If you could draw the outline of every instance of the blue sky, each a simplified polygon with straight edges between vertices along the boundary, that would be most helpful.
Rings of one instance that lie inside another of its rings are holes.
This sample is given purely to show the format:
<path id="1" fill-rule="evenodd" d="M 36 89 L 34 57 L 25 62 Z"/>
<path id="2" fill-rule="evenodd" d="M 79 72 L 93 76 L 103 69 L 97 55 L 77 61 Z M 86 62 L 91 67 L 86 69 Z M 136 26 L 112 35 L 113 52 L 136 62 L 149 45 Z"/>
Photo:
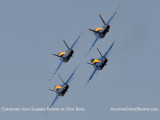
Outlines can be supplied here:
<path id="1" fill-rule="evenodd" d="M 153 107 L 160 108 L 159 83 L 160 85 L 159 68 L 160 68 L 159 25 L 160 18 L 158 13 L 160 4 L 158 0 L 136 0 L 132 1 L 124 0 L 87 0 L 83 1 L 69 0 L 65 1 L 39 0 L 29 0 L 25 1 L 17 0 L 0 0 L 0 9 L 0 59 L 0 81 L 0 107 L 46 107 L 50 105 L 56 94 L 48 91 L 48 88 L 52 88 L 57 84 L 61 83 L 57 75 L 54 77 L 53 81 L 48 81 L 51 75 L 59 64 L 59 59 L 52 55 L 66 49 L 61 39 L 64 38 L 70 47 L 83 29 L 84 31 L 75 49 L 74 57 L 60 69 L 59 73 L 65 81 L 73 71 L 78 63 L 80 66 L 75 75 L 70 85 L 69 92 L 62 98 L 57 101 L 54 107 L 83 107 L 87 110 L 84 112 L 51 112 L 46 116 L 41 112 L 4 112 L 0 111 L 0 118 L 8 120 L 12 118 L 17 119 L 37 119 L 41 120 L 46 119 L 90 119 L 94 120 L 102 118 L 116 120 L 116 119 L 123 120 L 141 120 L 143 119 L 148 120 L 152 119 L 159 120 L 159 112 L 111 112 L 110 107 Z M 91 28 L 94 29 L 103 25 L 98 15 L 100 13 L 106 22 L 111 16 L 119 4 L 121 7 L 112 22 L 110 31 L 105 38 L 100 40 L 96 45 L 104 54 L 113 41 L 116 35 L 119 38 L 115 44 L 112 54 L 109 56 L 107 66 L 95 76 L 84 91 L 82 88 L 90 76 L 93 70 L 92 66 L 85 64 L 93 57 L 99 57 L 99 53 L 94 48 L 86 59 L 84 56 L 95 39 L 94 34 L 87 29 Z"/>

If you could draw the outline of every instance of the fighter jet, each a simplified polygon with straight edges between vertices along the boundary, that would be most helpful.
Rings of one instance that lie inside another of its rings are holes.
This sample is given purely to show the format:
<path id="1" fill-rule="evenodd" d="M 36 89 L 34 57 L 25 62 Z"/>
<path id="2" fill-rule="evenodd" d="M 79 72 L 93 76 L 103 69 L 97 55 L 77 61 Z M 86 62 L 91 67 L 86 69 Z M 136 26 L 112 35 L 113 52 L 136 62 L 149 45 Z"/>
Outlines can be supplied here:
<path id="1" fill-rule="evenodd" d="M 65 83 L 59 74 L 59 78 L 61 79 L 62 83 L 61 85 L 57 85 L 53 88 L 55 89 L 50 89 L 48 90 L 52 91 L 56 92 L 57 95 L 56 96 L 49 108 L 51 108 L 54 104 L 58 98 L 60 96 L 64 96 L 68 90 L 69 88 L 69 84 L 71 79 L 75 73 L 79 65 L 78 65 L 74 71 L 73 72 L 68 79 L 67 81 L 66 79 Z"/>
<path id="2" fill-rule="evenodd" d="M 50 79 L 50 81 L 59 69 L 61 67 L 62 63 L 64 63 L 68 62 L 73 55 L 74 54 L 74 50 L 73 50 L 80 37 L 83 32 L 84 31 L 82 31 L 76 40 L 71 47 L 68 46 L 64 39 L 62 39 L 67 48 L 67 50 L 65 51 L 60 52 L 57 56 L 57 54 L 52 54 L 55 56 L 59 57 L 60 59 L 60 63 L 56 70 L 55 71 L 53 75 Z"/>
<path id="3" fill-rule="evenodd" d="M 85 55 L 86 56 L 87 56 L 89 52 L 94 46 L 99 39 L 100 38 L 104 38 L 107 32 L 108 33 L 110 29 L 110 23 L 113 18 L 117 12 L 120 7 L 119 5 L 117 9 L 108 21 L 107 23 L 104 21 L 100 14 L 99 15 L 99 16 L 102 21 L 104 25 L 101 27 L 94 29 L 96 30 L 90 29 L 88 30 L 92 31 L 96 38 L 89 50 Z"/>
<path id="4" fill-rule="evenodd" d="M 103 56 L 102 54 L 99 50 L 97 47 L 97 49 L 101 57 L 99 59 L 93 58 L 91 59 L 91 63 L 89 63 L 87 64 L 93 65 L 94 69 L 94 70 L 89 79 L 84 87 L 84 89 L 95 74 L 97 71 L 98 70 L 102 70 L 106 64 L 107 64 L 108 60 L 107 58 L 113 46 L 115 41 L 117 38 L 116 38 L 109 48 Z"/>

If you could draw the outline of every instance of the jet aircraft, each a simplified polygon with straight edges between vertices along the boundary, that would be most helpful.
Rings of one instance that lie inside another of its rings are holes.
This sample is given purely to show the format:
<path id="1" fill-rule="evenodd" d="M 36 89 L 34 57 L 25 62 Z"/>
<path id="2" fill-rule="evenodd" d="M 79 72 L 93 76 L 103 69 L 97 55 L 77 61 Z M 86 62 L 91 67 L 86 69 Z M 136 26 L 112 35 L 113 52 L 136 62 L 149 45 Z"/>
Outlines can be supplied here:
<path id="1" fill-rule="evenodd" d="M 55 89 L 50 89 L 48 90 L 52 91 L 56 92 L 57 95 L 56 96 L 49 108 L 51 108 L 54 104 L 58 98 L 60 96 L 64 96 L 68 90 L 69 88 L 69 84 L 71 79 L 75 73 L 79 65 L 78 65 L 74 71 L 73 72 L 68 79 L 67 81 L 66 79 L 65 83 L 59 74 L 59 77 L 63 83 L 64 84 L 58 85 L 57 85 L 53 88 Z"/>
<path id="2" fill-rule="evenodd" d="M 101 56 L 99 59 L 92 58 L 91 61 L 92 62 L 87 64 L 93 65 L 94 69 L 94 70 L 89 79 L 84 87 L 85 89 L 86 86 L 92 78 L 97 71 L 98 70 L 102 70 L 107 63 L 108 61 L 107 57 L 108 57 L 111 50 L 113 46 L 115 41 L 117 38 L 116 36 L 116 38 L 109 48 L 103 56 L 102 54 L 99 50 L 97 47 L 97 49 L 99 53 Z"/>
<path id="3" fill-rule="evenodd" d="M 57 54 L 52 54 L 55 56 L 59 57 L 60 59 L 60 63 L 56 70 L 55 71 L 53 75 L 50 79 L 50 81 L 59 69 L 61 67 L 62 63 L 67 62 L 68 62 L 73 55 L 74 54 L 74 50 L 73 50 L 80 37 L 83 32 L 84 31 L 82 31 L 76 40 L 71 47 L 68 46 L 64 39 L 62 39 L 67 48 L 67 50 L 65 51 L 60 52 L 57 56 Z"/>
<path id="4" fill-rule="evenodd" d="M 120 7 L 119 5 L 117 9 L 108 21 L 107 23 L 104 21 L 100 14 L 99 15 L 99 16 L 102 21 L 104 25 L 101 27 L 94 29 L 96 30 L 90 29 L 89 30 L 93 32 L 96 38 L 89 50 L 89 51 L 84 55 L 87 56 L 89 52 L 94 46 L 99 39 L 100 38 L 104 38 L 107 32 L 108 33 L 110 29 L 110 23 L 113 18 L 117 12 Z"/>

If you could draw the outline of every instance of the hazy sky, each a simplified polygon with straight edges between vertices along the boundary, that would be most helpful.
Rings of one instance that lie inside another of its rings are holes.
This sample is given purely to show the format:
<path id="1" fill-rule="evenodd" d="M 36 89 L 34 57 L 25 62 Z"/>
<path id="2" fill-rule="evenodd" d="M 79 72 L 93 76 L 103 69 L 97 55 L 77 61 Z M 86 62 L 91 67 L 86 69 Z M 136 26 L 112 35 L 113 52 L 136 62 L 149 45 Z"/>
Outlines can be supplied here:
<path id="1" fill-rule="evenodd" d="M 59 99 L 56 103 L 54 107 L 81 107 L 87 109 L 83 112 L 49 112 L 46 117 L 43 112 L 4 112 L 0 111 L 0 119 L 10 120 L 11 119 L 36 120 L 65 119 L 78 120 L 87 119 L 96 120 L 98 119 L 113 120 L 160 120 L 160 110 L 157 112 L 113 112 L 109 109 L 113 107 L 117 108 L 122 107 L 160 108 L 160 97 L 159 93 L 160 89 L 160 63 L 159 31 L 160 25 L 159 7 L 160 3 L 158 0 L 91 0 L 24 0 L 1 0 L 0 3 L 0 107 L 48 107 L 52 102 L 56 94 L 47 90 L 54 87 L 57 84 L 61 84 L 57 74 L 51 82 L 49 79 L 57 67 L 60 62 L 58 58 L 51 54 L 66 50 L 66 47 L 61 39 L 64 38 L 70 47 L 83 29 L 84 31 L 74 50 L 75 52 L 73 56 L 69 62 L 64 64 L 58 72 L 65 81 L 66 81 L 78 63 L 80 65 L 70 85 L 69 90 L 64 97 Z M 102 53 L 106 52 L 116 36 L 119 38 L 116 42 L 113 50 L 108 59 L 108 63 L 90 82 L 84 91 L 83 87 L 93 71 L 93 67 L 87 64 L 91 58 L 96 58 L 101 57 L 94 47 L 86 59 L 84 56 L 95 39 L 94 34 L 87 29 L 94 29 L 103 25 L 98 15 L 100 13 L 106 22 L 111 17 L 118 5 L 121 6 L 117 14 L 112 22 L 110 31 L 105 38 L 101 39 L 96 45 Z"/>

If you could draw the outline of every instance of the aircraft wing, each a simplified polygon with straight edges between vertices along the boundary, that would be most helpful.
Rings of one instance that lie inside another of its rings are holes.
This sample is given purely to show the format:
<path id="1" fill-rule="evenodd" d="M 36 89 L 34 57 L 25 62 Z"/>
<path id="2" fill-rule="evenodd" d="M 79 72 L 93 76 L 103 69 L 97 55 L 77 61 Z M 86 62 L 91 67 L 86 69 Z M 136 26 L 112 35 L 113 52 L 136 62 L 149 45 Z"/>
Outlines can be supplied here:
<path id="1" fill-rule="evenodd" d="M 108 54 L 112 48 L 114 44 L 114 41 L 107 51 L 103 56 L 105 58 Z"/>
<path id="2" fill-rule="evenodd" d="M 78 65 L 71 75 L 65 83 L 68 84 L 69 84 L 70 81 L 72 77 L 75 73 L 79 65 Z"/>
<path id="3" fill-rule="evenodd" d="M 109 24 L 117 12 L 120 7 L 119 5 L 117 9 L 111 17 L 106 24 L 106 25 L 110 25 Z"/>
<path id="4" fill-rule="evenodd" d="M 70 50 L 74 48 L 75 45 L 79 39 L 83 31 L 81 33 L 73 44 L 70 48 Z"/>
<path id="5" fill-rule="evenodd" d="M 93 72 L 90 77 L 85 86 L 86 87 L 89 82 L 92 78 L 96 72 L 98 70 L 96 66 L 95 67 L 95 68 Z"/>
<path id="6" fill-rule="evenodd" d="M 54 104 L 58 98 L 59 97 L 59 93 L 58 92 L 54 100 L 50 106 L 49 108 L 51 108 Z"/>
<path id="7" fill-rule="evenodd" d="M 95 40 L 90 49 L 91 51 L 92 47 L 94 47 L 95 43 L 97 42 L 100 37 L 100 35 L 98 33 L 97 36 Z"/>
<path id="8" fill-rule="evenodd" d="M 62 58 L 60 63 L 55 72 L 54 71 L 54 76 L 56 73 L 59 69 L 64 61 L 63 58 Z"/>

